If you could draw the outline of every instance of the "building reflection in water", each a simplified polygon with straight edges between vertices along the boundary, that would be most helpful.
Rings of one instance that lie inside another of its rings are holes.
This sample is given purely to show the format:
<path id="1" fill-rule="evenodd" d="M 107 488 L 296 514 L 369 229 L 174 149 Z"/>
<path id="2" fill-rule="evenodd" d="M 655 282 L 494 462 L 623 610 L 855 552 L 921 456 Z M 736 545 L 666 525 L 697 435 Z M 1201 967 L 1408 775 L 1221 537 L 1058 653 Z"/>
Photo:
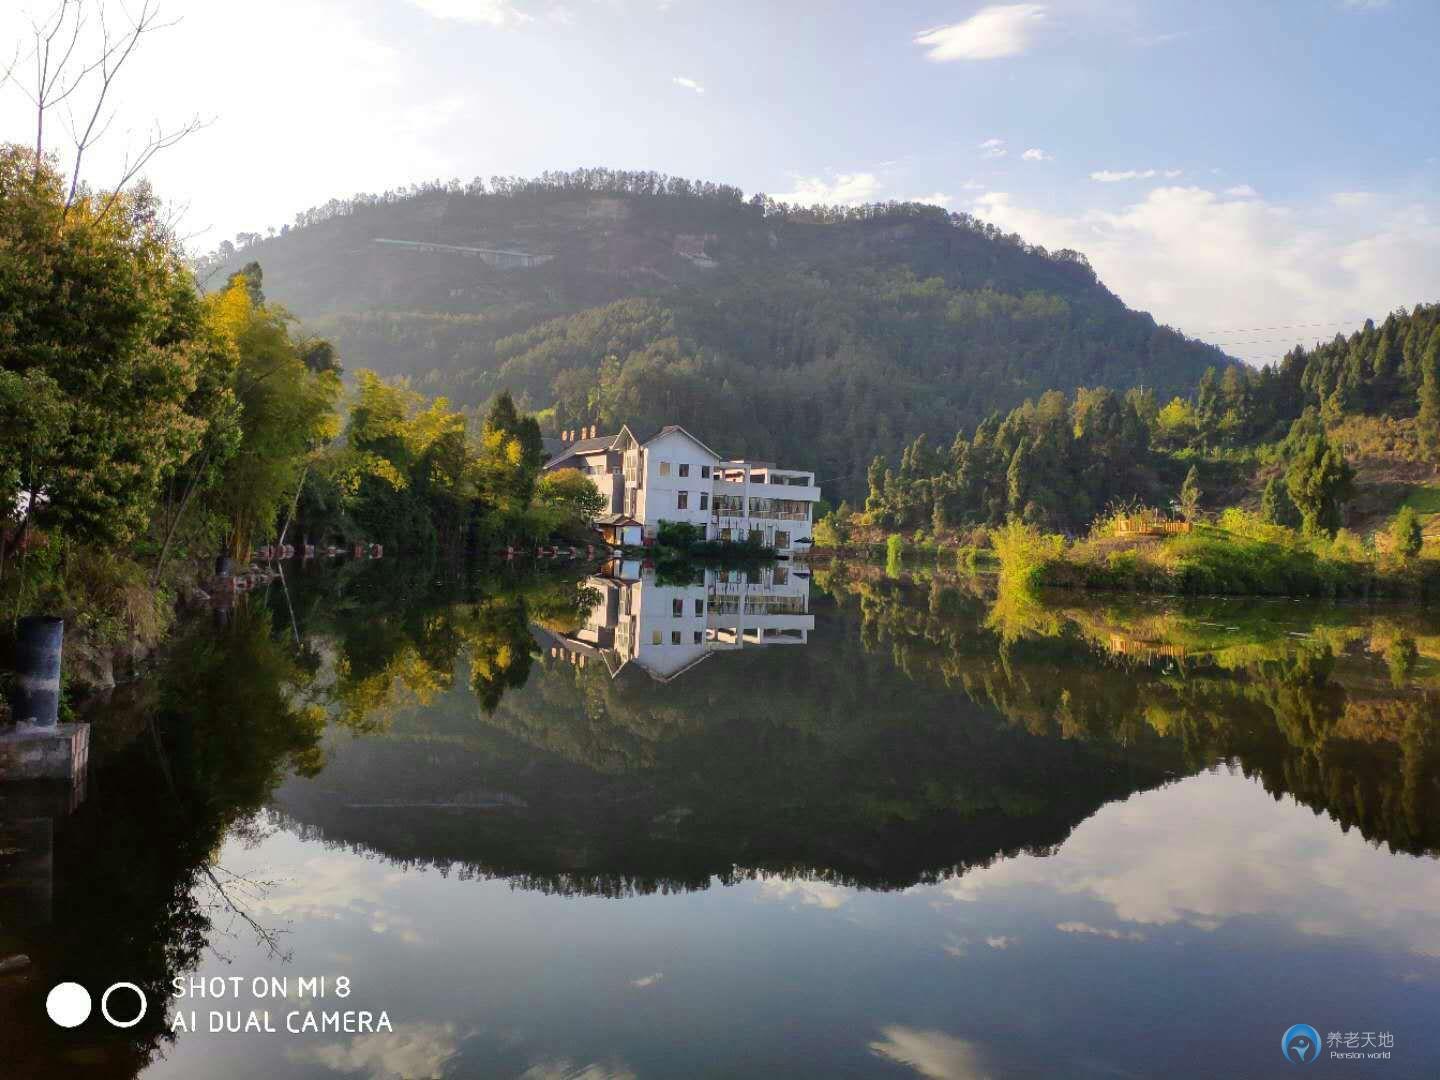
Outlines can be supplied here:
<path id="1" fill-rule="evenodd" d="M 601 595 L 581 627 L 569 634 L 535 628 L 552 657 L 567 655 L 580 666 L 598 659 L 613 676 L 632 661 L 659 682 L 669 682 L 716 653 L 763 645 L 805 645 L 816 622 L 809 608 L 809 570 L 784 562 L 742 568 L 692 569 L 683 580 L 662 578 L 654 569 L 636 560 L 612 560 L 586 582 Z"/>

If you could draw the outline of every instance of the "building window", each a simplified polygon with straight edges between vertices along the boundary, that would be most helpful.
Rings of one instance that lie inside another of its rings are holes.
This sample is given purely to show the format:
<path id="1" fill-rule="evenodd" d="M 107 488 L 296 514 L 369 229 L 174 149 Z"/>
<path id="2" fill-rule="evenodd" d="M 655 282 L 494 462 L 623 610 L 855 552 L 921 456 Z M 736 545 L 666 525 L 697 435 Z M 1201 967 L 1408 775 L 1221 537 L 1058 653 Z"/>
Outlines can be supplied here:
<path id="1" fill-rule="evenodd" d="M 758 529 L 751 529 L 749 535 L 750 543 L 757 545 L 762 545 L 764 539 L 762 530 Z"/>
<path id="2" fill-rule="evenodd" d="M 655 630 L 652 635 L 652 644 L 657 646 L 662 644 L 662 635 L 659 630 Z"/>
<path id="3" fill-rule="evenodd" d="M 703 598 L 696 598 L 694 601 L 694 614 L 697 616 L 703 616 L 705 611 L 705 602 Z"/>
<path id="4" fill-rule="evenodd" d="M 659 461 L 659 476 L 670 476 L 670 462 L 666 461 Z"/>
<path id="5" fill-rule="evenodd" d="M 720 539 L 727 542 L 732 539 L 732 529 L 727 527 L 721 529 Z"/>
<path id="6" fill-rule="evenodd" d="M 671 631 L 671 645 L 681 645 L 681 631 Z"/>
<path id="7" fill-rule="evenodd" d="M 707 465 L 702 465 L 700 474 L 702 479 L 709 479 L 711 476 L 711 466 Z"/>
<path id="8" fill-rule="evenodd" d="M 683 617 L 683 598 L 675 597 L 672 601 L 672 617 Z"/>
<path id="9" fill-rule="evenodd" d="M 705 492 L 701 492 L 699 496 L 699 508 L 703 511 L 708 509 L 709 499 L 709 495 Z"/>
<path id="10" fill-rule="evenodd" d="M 697 630 L 693 635 L 693 643 L 697 645 L 702 644 L 702 632 Z"/>
<path id="11" fill-rule="evenodd" d="M 690 467 L 688 463 L 682 463 L 678 465 L 678 476 L 684 478 L 689 476 L 689 471 Z"/>
<path id="12" fill-rule="evenodd" d="M 784 549 L 790 547 L 790 537 L 788 532 L 777 530 L 775 533 L 775 541 L 774 546 L 779 549 Z"/>
<path id="13" fill-rule="evenodd" d="M 688 491 L 677 491 L 677 509 L 683 510 L 688 509 Z"/>

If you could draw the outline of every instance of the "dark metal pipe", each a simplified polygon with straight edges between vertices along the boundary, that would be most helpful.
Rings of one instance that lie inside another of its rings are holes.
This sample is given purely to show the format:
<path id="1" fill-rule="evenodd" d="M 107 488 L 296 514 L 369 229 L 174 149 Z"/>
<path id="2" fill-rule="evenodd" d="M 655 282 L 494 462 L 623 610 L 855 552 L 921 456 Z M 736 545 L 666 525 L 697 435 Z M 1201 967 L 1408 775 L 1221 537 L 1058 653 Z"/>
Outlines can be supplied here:
<path id="1" fill-rule="evenodd" d="M 58 721 L 64 621 L 57 617 L 30 616 L 19 619 L 17 626 L 16 674 L 10 698 L 12 717 L 15 722 L 42 727 L 55 727 Z"/>

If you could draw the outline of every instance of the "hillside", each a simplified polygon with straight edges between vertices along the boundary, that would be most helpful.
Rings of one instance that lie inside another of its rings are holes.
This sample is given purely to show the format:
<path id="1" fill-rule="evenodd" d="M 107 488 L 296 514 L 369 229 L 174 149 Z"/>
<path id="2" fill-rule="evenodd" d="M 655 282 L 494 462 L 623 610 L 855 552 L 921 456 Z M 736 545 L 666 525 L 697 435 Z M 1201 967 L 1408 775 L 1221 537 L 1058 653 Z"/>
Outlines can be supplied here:
<path id="1" fill-rule="evenodd" d="M 1047 252 L 968 217 L 913 203 L 851 209 L 790 207 L 730 188 L 639 173 L 584 170 L 537 179 L 426 187 L 330 204 L 305 213 L 277 236 L 246 236 L 240 249 L 227 244 L 200 268 L 212 283 L 254 260 L 263 267 L 265 292 L 338 345 L 346 367 L 409 377 L 416 388 L 473 409 L 507 386 L 553 430 L 588 424 L 681 422 L 723 451 L 815 467 L 837 495 L 863 492 L 865 467 L 877 454 L 893 456 L 919 432 L 940 438 L 1055 386 L 1150 386 L 1161 399 L 1191 390 L 1207 367 L 1226 365 L 1225 355 L 1126 308 L 1076 252 Z"/>

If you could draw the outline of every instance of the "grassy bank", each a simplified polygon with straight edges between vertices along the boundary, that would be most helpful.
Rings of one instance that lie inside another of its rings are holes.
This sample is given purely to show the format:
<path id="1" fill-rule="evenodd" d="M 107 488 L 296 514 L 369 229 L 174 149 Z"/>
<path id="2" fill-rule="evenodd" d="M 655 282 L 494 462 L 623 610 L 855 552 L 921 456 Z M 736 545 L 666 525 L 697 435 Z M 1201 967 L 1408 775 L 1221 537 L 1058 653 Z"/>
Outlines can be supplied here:
<path id="1" fill-rule="evenodd" d="M 1197 524 L 1189 534 L 1148 537 L 1115 536 L 1100 528 L 1088 538 L 1072 543 L 1017 523 L 995 532 L 995 549 L 1002 565 L 1002 576 L 1019 584 L 1198 595 L 1249 595 L 1323 597 L 1387 596 L 1432 599 L 1440 595 L 1440 557 L 1433 544 L 1416 556 L 1405 556 L 1342 531 L 1334 537 L 1311 536 L 1290 528 L 1264 523 L 1255 515 L 1232 508 L 1211 524 Z"/>

